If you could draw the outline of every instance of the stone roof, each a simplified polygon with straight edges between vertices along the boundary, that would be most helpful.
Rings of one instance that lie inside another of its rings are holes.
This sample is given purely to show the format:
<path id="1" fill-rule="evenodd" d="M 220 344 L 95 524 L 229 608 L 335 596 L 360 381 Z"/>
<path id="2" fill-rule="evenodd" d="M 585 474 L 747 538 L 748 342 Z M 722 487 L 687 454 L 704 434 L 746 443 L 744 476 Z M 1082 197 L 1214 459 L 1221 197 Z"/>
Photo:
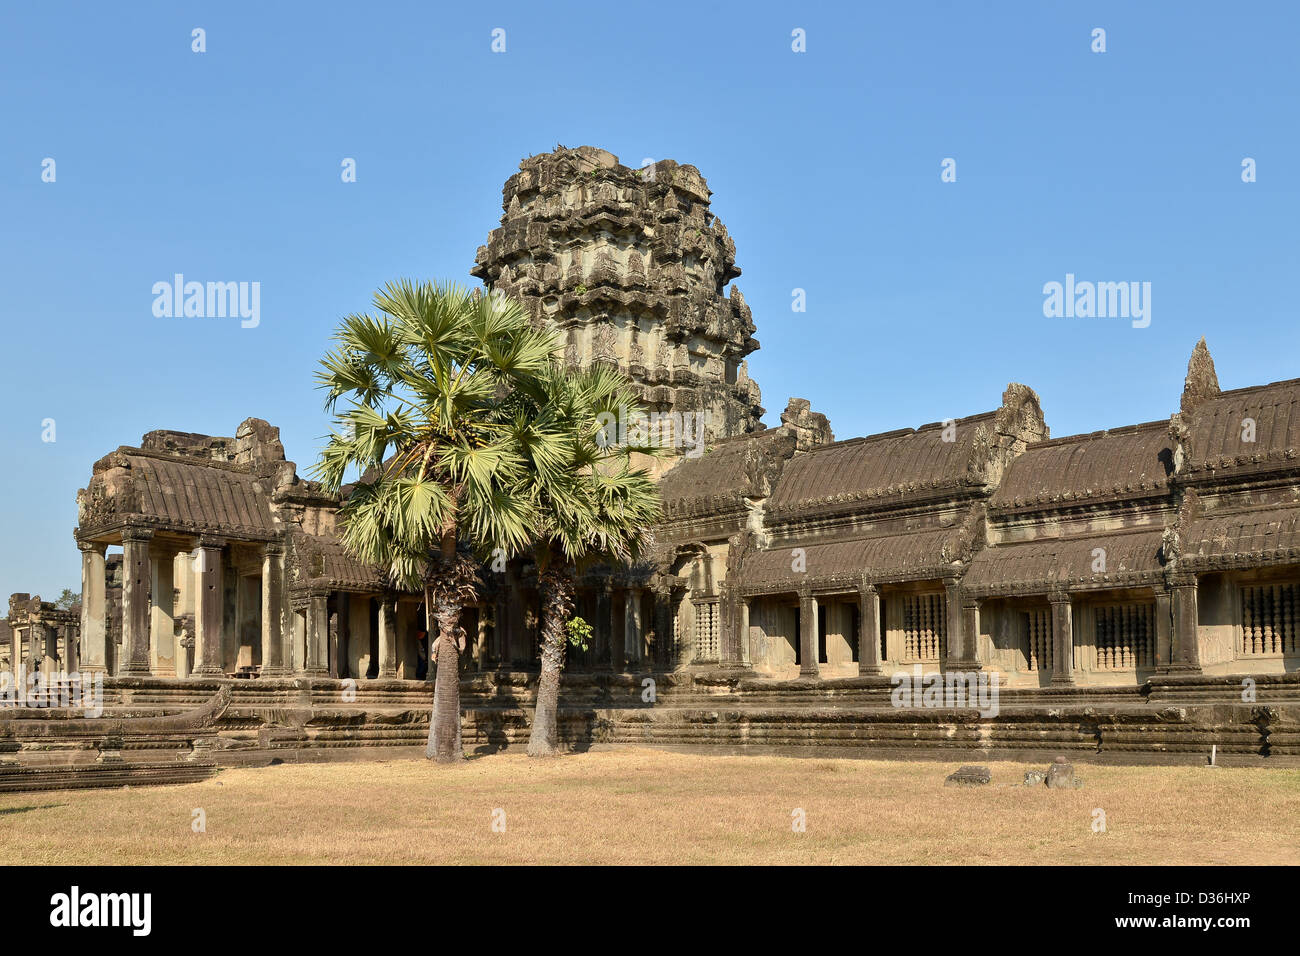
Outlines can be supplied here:
<path id="1" fill-rule="evenodd" d="M 297 532 L 291 535 L 291 552 L 289 562 L 289 578 L 294 588 L 315 587 L 360 592 L 371 592 L 383 589 L 384 583 L 378 570 L 351 557 L 336 538 Z"/>
<path id="2" fill-rule="evenodd" d="M 663 503 L 664 517 L 669 520 L 703 514 L 715 514 L 730 508 L 741 508 L 746 497 L 766 497 L 784 462 L 795 453 L 795 437 L 782 429 L 773 429 L 718 441 L 697 458 L 683 458 L 661 477 L 658 487 Z"/>
<path id="3" fill-rule="evenodd" d="M 1276 563 L 1295 563 L 1300 560 L 1300 511 L 1293 507 L 1275 507 L 1253 509 L 1207 515 L 1193 520 L 1182 534 L 1180 560 L 1202 569 Z"/>
<path id="4" fill-rule="evenodd" d="M 983 479 L 972 470 L 975 446 L 992 432 L 996 411 L 956 420 L 955 441 L 944 441 L 944 423 L 937 423 L 823 445 L 793 459 L 784 470 L 767 505 L 771 515 L 819 506 L 849 503 L 889 503 L 938 491 L 953 491 L 965 485 L 981 484 Z"/>
<path id="5" fill-rule="evenodd" d="M 1117 588 L 1155 583 L 1162 575 L 1161 551 L 1163 527 L 1121 531 L 1111 533 L 1036 540 L 986 547 L 975 555 L 962 582 L 964 590 L 975 595 L 1007 595 L 1041 593 L 1057 589 Z M 1093 571 L 1100 557 L 1099 550 L 1104 553 L 1104 571 Z"/>
<path id="6" fill-rule="evenodd" d="M 791 543 L 746 554 L 741 566 L 740 577 L 742 589 L 747 591 L 794 592 L 805 586 L 817 588 L 840 584 L 853 588 L 863 579 L 873 582 L 934 579 L 942 577 L 953 570 L 952 557 L 959 532 L 954 527 L 923 530 L 806 544 Z M 795 547 L 803 550 L 802 571 L 795 571 Z"/>
<path id="7" fill-rule="evenodd" d="M 268 495 L 251 474 L 235 470 L 173 459 L 140 455 L 127 455 L 140 514 L 169 529 L 190 530 L 233 531 L 262 536 L 272 536 L 275 531 Z"/>
<path id="8" fill-rule="evenodd" d="M 990 502 L 992 511 L 1043 507 L 1065 507 L 1081 501 L 1139 497 L 1165 493 L 1173 460 L 1173 445 L 1167 421 L 1158 421 L 1087 434 L 1074 435 L 1032 444 L 1011 465 Z"/>
<path id="9" fill-rule="evenodd" d="M 1300 467 L 1300 378 L 1228 391 L 1202 401 L 1185 417 L 1186 431 L 1184 437 L 1184 469 L 1190 475 L 1221 473 L 1229 471 L 1248 472 Z M 1254 441 L 1245 440 L 1248 419 L 1254 422 Z"/>
<path id="10" fill-rule="evenodd" d="M 122 448 L 98 462 L 89 487 L 79 495 L 81 527 L 89 529 L 129 522 L 135 525 L 178 532 L 231 534 L 261 539 L 273 537 L 277 530 L 272 514 L 269 490 L 244 467 L 211 460 L 205 461 L 151 453 L 142 449 Z"/>

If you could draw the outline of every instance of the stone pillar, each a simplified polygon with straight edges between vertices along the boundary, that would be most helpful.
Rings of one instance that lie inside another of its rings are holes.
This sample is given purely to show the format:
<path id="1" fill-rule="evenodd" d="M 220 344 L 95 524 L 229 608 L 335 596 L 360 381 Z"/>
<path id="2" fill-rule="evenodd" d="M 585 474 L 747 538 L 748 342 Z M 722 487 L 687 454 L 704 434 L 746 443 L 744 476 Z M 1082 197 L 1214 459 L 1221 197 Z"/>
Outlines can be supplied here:
<path id="1" fill-rule="evenodd" d="M 1173 641 L 1172 630 L 1172 602 L 1170 593 L 1165 587 L 1156 587 L 1154 592 L 1155 602 L 1155 661 L 1158 673 L 1167 673 L 1171 671 Z"/>
<path id="2" fill-rule="evenodd" d="M 214 539 L 203 538 L 194 553 L 195 595 L 195 664 L 192 677 L 224 677 L 222 662 L 222 638 L 224 611 L 223 567 L 222 556 L 223 543 Z"/>
<path id="3" fill-rule="evenodd" d="M 28 664 L 29 672 L 41 672 L 43 682 L 46 678 L 44 667 L 44 625 L 35 622 L 27 624 Z"/>
<path id="4" fill-rule="evenodd" d="M 151 674 L 149 628 L 149 589 L 151 582 L 150 541 L 153 533 L 143 529 L 127 528 L 122 532 L 123 550 L 123 582 L 122 609 L 124 660 L 120 673 L 124 675 L 147 675 Z"/>
<path id="5" fill-rule="evenodd" d="M 1169 581 L 1172 620 L 1170 669 L 1183 673 L 1200 674 L 1201 670 L 1198 641 L 1198 600 L 1197 579 L 1195 573 L 1184 573 L 1171 574 Z"/>
<path id="6" fill-rule="evenodd" d="M 65 649 L 64 668 L 69 673 L 80 673 L 80 644 L 79 635 L 76 625 L 64 625 L 64 643 Z"/>
<path id="7" fill-rule="evenodd" d="M 629 588 L 625 593 L 624 636 L 624 644 L 625 658 L 629 665 L 639 665 L 643 659 L 642 632 L 641 588 Z"/>
<path id="8" fill-rule="evenodd" d="M 1073 674 L 1073 638 L 1071 601 L 1067 592 L 1057 591 L 1049 595 L 1052 624 L 1052 660 L 1053 666 L 1051 684 L 1055 686 L 1072 686 L 1075 682 Z"/>
<path id="9" fill-rule="evenodd" d="M 378 628 L 379 632 L 379 665 L 377 673 L 378 678 L 395 678 L 397 673 L 396 660 L 396 599 L 389 595 L 384 595 L 379 598 Z"/>
<path id="10" fill-rule="evenodd" d="M 155 676 L 176 677 L 178 673 L 176 662 L 176 643 L 174 633 L 174 553 L 169 549 L 155 548 L 151 553 L 151 563 L 150 658 L 150 672 Z"/>
<path id="11" fill-rule="evenodd" d="M 962 598 L 959 584 L 956 579 L 948 578 L 945 582 L 945 599 L 944 606 L 945 616 L 946 652 L 945 658 L 941 662 L 941 669 L 963 669 L 964 638 L 962 606 Z"/>
<path id="12" fill-rule="evenodd" d="M 735 635 L 733 639 L 734 663 L 744 666 L 751 664 L 751 653 L 749 644 L 750 624 L 750 600 L 736 593 L 734 608 L 734 628 Z"/>
<path id="13" fill-rule="evenodd" d="M 10 653 L 11 671 L 16 681 L 21 665 L 22 658 L 21 635 L 19 629 L 4 622 L 3 629 L 8 637 L 10 644 Z"/>
<path id="14" fill-rule="evenodd" d="M 978 671 L 982 669 L 978 652 L 979 624 L 979 602 L 971 597 L 962 596 L 960 604 L 958 640 L 958 655 L 952 658 L 952 669 L 964 671 Z"/>
<path id="15" fill-rule="evenodd" d="M 880 601 L 878 589 L 874 584 L 864 582 L 859 588 L 859 633 L 858 637 L 859 669 L 859 676 L 875 676 L 883 673 L 880 657 Z"/>
<path id="16" fill-rule="evenodd" d="M 311 676 L 325 676 L 328 672 L 327 660 L 328 650 L 328 615 L 327 606 L 328 596 L 326 592 L 312 592 L 309 598 L 307 607 L 306 634 L 306 657 L 304 671 Z"/>
<path id="17" fill-rule="evenodd" d="M 285 610 L 284 547 L 276 541 L 264 546 L 261 592 L 262 602 L 261 629 L 262 659 L 260 677 L 282 677 L 291 674 L 285 660 L 285 643 L 286 639 Z"/>
<path id="18" fill-rule="evenodd" d="M 58 628 L 41 624 L 39 630 L 43 654 L 41 668 L 41 672 L 47 682 L 56 680 L 59 671 L 58 638 Z"/>
<path id="19" fill-rule="evenodd" d="M 818 602 L 809 591 L 800 592 L 800 648 L 801 656 L 800 677 L 819 677 L 818 646 Z"/>
<path id="20" fill-rule="evenodd" d="M 105 673 L 107 669 L 107 635 L 105 547 L 99 544 L 79 541 L 78 546 L 82 556 L 82 592 L 80 637 L 82 656 L 81 670 L 86 673 Z"/>

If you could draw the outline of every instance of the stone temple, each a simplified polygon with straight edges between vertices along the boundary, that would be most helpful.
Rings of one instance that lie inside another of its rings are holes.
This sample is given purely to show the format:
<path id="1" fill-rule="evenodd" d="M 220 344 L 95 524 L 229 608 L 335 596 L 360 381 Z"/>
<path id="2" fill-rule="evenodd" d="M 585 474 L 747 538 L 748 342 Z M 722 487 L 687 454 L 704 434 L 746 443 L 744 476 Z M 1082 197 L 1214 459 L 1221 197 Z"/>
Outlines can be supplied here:
<path id="1" fill-rule="evenodd" d="M 995 754 L 1072 751 L 1152 760 L 1216 750 L 1243 760 L 1300 756 L 1300 380 L 1222 391 L 1205 341 L 1196 344 L 1170 419 L 1052 439 L 1036 392 L 1014 382 L 963 418 L 836 442 L 826 418 L 795 397 L 770 430 L 745 360 L 759 345 L 751 312 L 737 288 L 736 246 L 710 208 L 710 190 L 696 168 L 667 161 L 635 171 L 599 148 L 560 149 L 524 160 L 503 188 L 503 218 L 476 256 L 471 274 L 524 303 L 535 321 L 560 330 L 568 363 L 609 363 L 628 373 L 653 411 L 702 414 L 708 433 L 704 454 L 667 460 L 659 479 L 665 510 L 654 553 L 638 566 L 595 568 L 582 579 L 576 609 L 596 630 L 591 649 L 571 653 L 561 697 L 561 732 L 572 745 L 603 741 L 902 750 L 962 748 Z M 378 573 L 346 556 L 335 535 L 340 500 L 300 477 L 268 422 L 249 417 L 228 438 L 158 430 L 99 459 L 78 498 L 83 600 L 75 615 L 17 594 L 1 632 L 11 664 L 106 674 L 106 709 L 158 714 L 157 739 L 252 762 L 267 750 L 420 744 L 432 689 L 419 652 L 423 596 L 389 590 Z M 462 659 L 467 747 L 503 747 L 525 735 L 538 662 L 539 608 L 535 568 L 518 559 L 503 573 L 486 573 L 479 603 L 464 615 L 471 646 Z M 891 707 L 891 674 L 997 675 L 1002 712 L 985 719 L 963 709 Z M 162 716 L 216 698 L 230 705 L 173 727 Z"/>

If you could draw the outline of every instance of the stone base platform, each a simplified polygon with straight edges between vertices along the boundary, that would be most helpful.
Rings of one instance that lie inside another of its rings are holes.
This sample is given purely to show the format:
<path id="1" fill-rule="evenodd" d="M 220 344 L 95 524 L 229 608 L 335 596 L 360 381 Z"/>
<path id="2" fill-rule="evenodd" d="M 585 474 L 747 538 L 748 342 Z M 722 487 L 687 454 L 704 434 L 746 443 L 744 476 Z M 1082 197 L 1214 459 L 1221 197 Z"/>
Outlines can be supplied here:
<path id="1" fill-rule="evenodd" d="M 958 760 L 1003 759 L 1040 762 L 1062 753 L 1080 762 L 1206 764 L 1213 745 L 1220 765 L 1300 765 L 1300 674 L 1255 676 L 1255 701 L 1242 701 L 1242 678 L 1183 676 L 1154 679 L 1135 687 L 1059 687 L 1000 690 L 997 715 L 983 716 L 972 708 L 893 708 L 888 678 L 774 681 L 740 673 L 707 670 L 664 674 L 568 674 L 561 688 L 560 730 L 564 746 L 577 750 L 614 746 L 643 746 L 724 754 L 769 753 L 812 756 Z M 92 719 L 75 712 L 26 708 L 0 711 L 0 791 L 189 782 L 226 767 L 346 760 L 419 758 L 423 755 L 432 700 L 432 683 L 392 680 L 353 682 L 319 678 L 175 681 L 141 677 L 106 680 L 103 715 Z M 489 753 L 527 744 L 537 673 L 505 671 L 469 675 L 462 681 L 463 737 L 467 753 Z"/>

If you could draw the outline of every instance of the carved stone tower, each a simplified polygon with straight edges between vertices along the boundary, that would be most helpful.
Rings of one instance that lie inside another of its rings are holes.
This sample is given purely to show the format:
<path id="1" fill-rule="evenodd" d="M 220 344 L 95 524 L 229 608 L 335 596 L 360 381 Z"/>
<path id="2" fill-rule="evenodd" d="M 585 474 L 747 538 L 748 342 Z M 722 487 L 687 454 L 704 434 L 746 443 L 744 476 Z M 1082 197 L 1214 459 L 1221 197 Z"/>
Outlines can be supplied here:
<path id="1" fill-rule="evenodd" d="M 710 440 L 761 429 L 761 392 L 748 375 L 745 357 L 759 347 L 749 307 L 734 284 L 726 297 L 723 288 L 742 272 L 735 264 L 735 247 L 724 226 L 709 210 L 710 189 L 696 168 L 666 159 L 640 170 L 622 166 L 610 152 L 585 146 L 525 158 L 503 189 L 503 219 L 477 254 L 471 274 L 525 304 L 536 323 L 545 323 L 561 332 L 567 361 L 580 367 L 599 362 L 617 365 L 639 386 L 643 403 L 651 412 L 705 412 L 705 433 Z"/>

